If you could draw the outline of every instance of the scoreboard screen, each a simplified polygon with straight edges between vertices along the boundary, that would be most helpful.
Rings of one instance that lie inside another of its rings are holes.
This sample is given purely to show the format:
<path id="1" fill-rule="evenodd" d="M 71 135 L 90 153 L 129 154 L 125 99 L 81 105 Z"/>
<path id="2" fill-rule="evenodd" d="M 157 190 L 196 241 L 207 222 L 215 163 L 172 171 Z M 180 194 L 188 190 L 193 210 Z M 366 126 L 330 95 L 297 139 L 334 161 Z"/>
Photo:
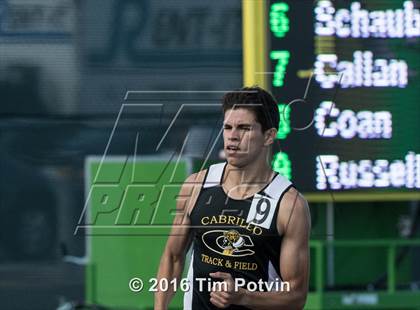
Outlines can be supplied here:
<path id="1" fill-rule="evenodd" d="M 358 1 L 297 1 L 267 1 L 264 25 L 265 33 L 268 39 L 266 53 L 268 87 L 278 101 L 280 110 L 280 126 L 273 162 L 273 167 L 292 180 L 301 191 L 308 193 L 346 192 L 351 193 L 418 193 L 420 186 L 420 81 L 419 77 L 420 53 L 420 1 L 380 0 Z"/>

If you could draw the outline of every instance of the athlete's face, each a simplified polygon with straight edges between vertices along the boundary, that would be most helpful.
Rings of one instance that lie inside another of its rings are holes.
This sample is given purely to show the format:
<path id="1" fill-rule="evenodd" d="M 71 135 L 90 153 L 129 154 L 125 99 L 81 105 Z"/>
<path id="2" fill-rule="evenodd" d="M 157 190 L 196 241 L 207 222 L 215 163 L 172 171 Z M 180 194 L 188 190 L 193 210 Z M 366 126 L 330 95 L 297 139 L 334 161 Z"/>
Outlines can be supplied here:
<path id="1" fill-rule="evenodd" d="M 223 132 L 224 142 L 224 150 L 228 163 L 238 167 L 243 167 L 253 162 L 261 156 L 266 156 L 268 147 L 272 144 L 276 133 L 275 129 L 267 130 L 264 134 L 262 131 L 261 124 L 257 122 L 256 118 L 253 112 L 247 109 L 241 108 L 230 109 L 225 112 L 224 119 L 224 128 Z"/>

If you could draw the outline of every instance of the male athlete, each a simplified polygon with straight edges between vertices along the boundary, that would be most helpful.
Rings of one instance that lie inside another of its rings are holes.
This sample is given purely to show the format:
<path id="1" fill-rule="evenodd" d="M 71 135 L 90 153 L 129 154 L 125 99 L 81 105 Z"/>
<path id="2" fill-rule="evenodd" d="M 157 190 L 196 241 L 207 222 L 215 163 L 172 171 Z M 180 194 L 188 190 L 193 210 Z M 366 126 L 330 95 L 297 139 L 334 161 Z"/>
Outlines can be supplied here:
<path id="1" fill-rule="evenodd" d="M 223 98 L 224 123 L 223 133 L 226 162 L 215 164 L 187 178 L 181 189 L 177 204 L 177 214 L 160 263 L 157 279 L 180 280 L 187 251 L 192 241 L 192 255 L 188 273 L 190 288 L 184 295 L 184 310 L 220 309 L 303 309 L 308 289 L 309 267 L 309 249 L 310 215 L 307 202 L 286 178 L 270 169 L 271 149 L 277 133 L 279 121 L 279 112 L 276 102 L 270 93 L 258 87 L 247 87 L 235 92 L 228 92 Z M 169 285 L 169 290 L 155 293 L 155 310 L 166 310 L 174 293 L 174 286 Z"/>

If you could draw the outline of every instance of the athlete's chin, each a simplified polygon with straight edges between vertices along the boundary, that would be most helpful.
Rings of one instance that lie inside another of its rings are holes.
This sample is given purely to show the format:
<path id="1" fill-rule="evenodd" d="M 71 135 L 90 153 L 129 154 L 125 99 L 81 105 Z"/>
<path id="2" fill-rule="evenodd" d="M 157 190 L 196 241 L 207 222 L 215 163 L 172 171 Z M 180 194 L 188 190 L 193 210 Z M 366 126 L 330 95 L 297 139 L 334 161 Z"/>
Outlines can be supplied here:
<path id="1" fill-rule="evenodd" d="M 228 164 L 236 168 L 242 168 L 248 165 L 248 161 L 242 158 L 234 157 L 229 157 L 228 155 L 227 160 Z"/>

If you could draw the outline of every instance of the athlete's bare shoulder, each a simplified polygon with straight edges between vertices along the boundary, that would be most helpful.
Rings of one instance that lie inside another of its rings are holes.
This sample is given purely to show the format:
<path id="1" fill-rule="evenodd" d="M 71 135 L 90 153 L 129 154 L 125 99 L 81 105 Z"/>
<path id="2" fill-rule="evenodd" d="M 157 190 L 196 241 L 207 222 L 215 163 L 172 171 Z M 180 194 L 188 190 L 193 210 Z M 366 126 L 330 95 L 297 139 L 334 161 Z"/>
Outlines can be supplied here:
<path id="1" fill-rule="evenodd" d="M 277 221 L 277 226 L 279 233 L 283 235 L 286 229 L 292 218 L 293 218 L 294 222 L 296 221 L 300 222 L 301 221 L 305 223 L 310 221 L 309 217 L 309 207 L 307 201 L 301 193 L 294 187 L 290 187 L 284 194 L 282 199 L 280 203 Z"/>
<path id="2" fill-rule="evenodd" d="M 187 202 L 187 213 L 191 215 L 191 212 L 194 207 L 203 184 L 203 182 L 207 172 L 207 169 L 204 169 L 200 171 L 192 174 L 188 177 L 187 178 L 182 186 L 180 194 Z"/>
<path id="3" fill-rule="evenodd" d="M 192 174 L 187 177 L 184 183 L 184 184 L 193 185 L 199 185 L 201 186 L 202 184 L 207 171 L 207 169 L 204 169 L 200 171 Z"/>

